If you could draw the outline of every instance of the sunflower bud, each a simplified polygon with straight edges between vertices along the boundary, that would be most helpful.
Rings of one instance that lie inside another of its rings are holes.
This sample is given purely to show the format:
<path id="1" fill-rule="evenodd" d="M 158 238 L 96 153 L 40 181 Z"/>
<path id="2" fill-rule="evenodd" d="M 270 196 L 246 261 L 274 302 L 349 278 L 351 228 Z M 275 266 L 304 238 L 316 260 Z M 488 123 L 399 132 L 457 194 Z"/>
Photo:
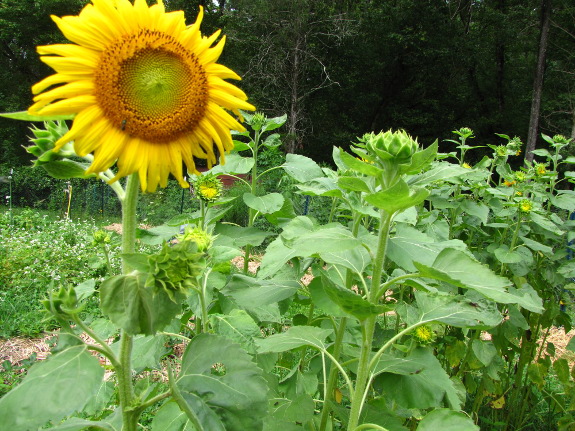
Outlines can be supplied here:
<path id="1" fill-rule="evenodd" d="M 197 246 L 198 252 L 205 252 L 212 245 L 214 237 L 199 227 L 193 227 L 187 226 L 183 234 L 177 236 L 178 241 L 191 241 L 195 242 Z"/>
<path id="2" fill-rule="evenodd" d="M 381 132 L 377 135 L 373 134 L 366 136 L 366 147 L 368 151 L 374 153 L 383 161 L 392 161 L 399 164 L 409 164 L 412 156 L 419 148 L 417 141 L 412 138 L 405 131 L 401 130 L 394 132 L 390 130 L 386 132 Z"/>
<path id="3" fill-rule="evenodd" d="M 258 112 L 253 115 L 250 124 L 253 130 L 256 131 L 260 130 L 263 126 L 265 122 L 266 118 L 264 114 L 260 112 Z"/>
<path id="4" fill-rule="evenodd" d="M 520 208 L 521 212 L 528 213 L 533 209 L 533 204 L 531 200 L 527 199 L 523 199 L 519 204 L 519 210 Z"/>
<path id="5" fill-rule="evenodd" d="M 151 286 L 158 290 L 163 289 L 174 302 L 175 300 L 175 293 L 180 293 L 185 294 L 189 288 L 197 286 L 197 277 L 201 274 L 205 267 L 205 253 L 199 252 L 197 244 L 192 241 L 184 241 L 170 246 L 165 243 L 159 253 L 148 256 L 148 261 L 150 268 L 150 272 L 146 281 L 146 286 Z"/>

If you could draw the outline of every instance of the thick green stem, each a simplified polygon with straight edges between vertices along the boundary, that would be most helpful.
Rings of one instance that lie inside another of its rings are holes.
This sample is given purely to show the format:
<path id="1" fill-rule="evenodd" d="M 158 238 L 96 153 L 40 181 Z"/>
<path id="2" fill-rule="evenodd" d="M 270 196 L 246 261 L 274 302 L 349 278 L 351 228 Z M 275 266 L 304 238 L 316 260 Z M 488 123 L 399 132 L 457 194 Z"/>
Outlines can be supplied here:
<path id="1" fill-rule="evenodd" d="M 131 358 L 133 342 L 132 336 L 122 331 L 120 343 L 120 352 L 119 359 L 120 365 L 116 370 L 118 382 L 118 388 L 119 396 L 123 417 L 123 426 L 122 431 L 136 431 L 137 427 L 138 414 L 132 409 L 134 398 L 134 391 L 132 379 L 132 363 Z M 127 180 L 125 200 L 122 203 L 122 253 L 133 253 L 135 249 L 136 221 L 136 212 L 139 188 L 139 179 L 137 174 L 132 174 Z M 124 259 L 122 266 L 122 270 L 123 274 L 128 274 L 132 269 Z"/>
<path id="2" fill-rule="evenodd" d="M 258 129 L 255 133 L 252 149 L 252 151 L 254 162 L 251 173 L 251 194 L 255 196 L 257 191 L 258 169 L 258 151 L 260 136 L 260 132 Z M 250 255 L 251 249 L 251 245 L 247 244 L 245 248 L 244 256 L 244 260 L 243 273 L 247 275 L 249 268 Z M 256 210 L 252 208 L 249 208 L 248 227 L 252 227 L 256 217 Z"/>
<path id="3" fill-rule="evenodd" d="M 360 353 L 356 382 L 351 402 L 351 407 L 350 416 L 348 424 L 348 431 L 353 431 L 358 425 L 359 419 L 364 401 L 364 395 L 369 378 L 370 369 L 369 364 L 372 348 L 373 339 L 377 316 L 371 316 L 364 321 L 362 325 L 362 343 Z M 371 288 L 366 293 L 369 300 L 372 304 L 376 304 L 379 298 L 378 296 L 385 260 L 389 234 L 393 214 L 389 214 L 384 210 L 380 210 L 380 225 L 377 252 L 375 257 Z"/>

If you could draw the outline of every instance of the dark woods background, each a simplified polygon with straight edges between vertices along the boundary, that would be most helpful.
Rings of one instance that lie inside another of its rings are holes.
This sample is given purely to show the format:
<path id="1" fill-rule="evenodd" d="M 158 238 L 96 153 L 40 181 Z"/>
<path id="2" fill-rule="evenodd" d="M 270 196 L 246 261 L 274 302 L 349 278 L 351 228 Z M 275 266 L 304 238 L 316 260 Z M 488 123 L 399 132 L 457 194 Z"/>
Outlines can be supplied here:
<path id="1" fill-rule="evenodd" d="M 206 10 L 202 32 L 207 35 L 220 28 L 227 37 L 226 47 L 220 61 L 244 77 L 240 85 L 260 111 L 272 116 L 288 113 L 288 125 L 282 129 L 285 150 L 306 155 L 319 162 L 330 160 L 332 145 L 345 146 L 365 132 L 402 127 L 424 144 L 453 137 L 451 131 L 464 126 L 472 128 L 478 137 L 471 144 L 482 145 L 502 142 L 495 132 L 521 137 L 526 143 L 530 128 L 537 127 L 537 133 L 575 135 L 575 4 L 570 0 L 324 0 L 163 0 L 168 10 L 185 10 L 188 23 L 194 22 L 200 3 Z M 38 60 L 35 45 L 66 42 L 48 15 L 77 15 L 87 0 L 0 0 L 0 112 L 25 110 L 31 102 L 30 86 L 53 72 Z M 21 146 L 27 144 L 28 124 L 0 119 L 0 163 L 14 166 L 29 165 L 29 156 Z M 541 88 L 540 110 L 533 112 L 534 83 Z M 542 80 L 536 80 L 538 58 Z M 441 149 L 448 152 L 450 143 L 443 143 Z M 538 137 L 537 146 L 545 146 Z"/>

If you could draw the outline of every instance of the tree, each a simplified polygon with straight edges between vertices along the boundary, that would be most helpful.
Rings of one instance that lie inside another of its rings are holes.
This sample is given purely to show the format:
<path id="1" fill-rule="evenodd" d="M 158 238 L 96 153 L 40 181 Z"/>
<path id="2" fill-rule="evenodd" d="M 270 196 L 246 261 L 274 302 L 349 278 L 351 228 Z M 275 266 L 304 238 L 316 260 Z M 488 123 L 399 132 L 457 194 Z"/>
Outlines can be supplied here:
<path id="1" fill-rule="evenodd" d="M 541 14 L 539 48 L 538 52 L 537 63 L 533 85 L 533 91 L 530 118 L 526 148 L 526 153 L 525 160 L 532 162 L 534 155 L 532 152 L 535 148 L 539 128 L 540 112 L 546 59 L 551 13 L 551 0 L 541 0 L 541 7 L 540 5 Z"/>

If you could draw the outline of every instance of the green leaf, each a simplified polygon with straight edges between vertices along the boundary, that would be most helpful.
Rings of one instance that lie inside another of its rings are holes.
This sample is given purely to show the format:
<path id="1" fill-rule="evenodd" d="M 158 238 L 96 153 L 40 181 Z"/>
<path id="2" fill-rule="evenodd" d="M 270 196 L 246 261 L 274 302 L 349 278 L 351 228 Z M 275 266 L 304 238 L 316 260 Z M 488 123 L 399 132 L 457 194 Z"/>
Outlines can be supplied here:
<path id="1" fill-rule="evenodd" d="M 287 116 L 285 113 L 283 116 L 270 118 L 266 118 L 262 128 L 262 133 L 265 132 L 269 131 L 274 130 L 282 126 L 287 120 Z"/>
<path id="2" fill-rule="evenodd" d="M 407 271 L 414 272 L 416 268 L 413 263 L 415 261 L 431 266 L 441 251 L 447 248 L 457 249 L 462 251 L 466 250 L 466 244 L 459 240 L 451 240 L 438 242 L 428 235 L 410 226 L 402 224 L 396 224 L 396 234 L 389 239 L 388 248 L 388 255 L 391 260 Z"/>
<path id="3" fill-rule="evenodd" d="M 323 252 L 319 253 L 321 258 L 327 263 L 334 265 L 342 266 L 351 270 L 358 274 L 362 274 L 365 269 L 372 261 L 372 259 L 368 251 L 363 247 L 359 246 L 352 249 L 327 252 Z"/>
<path id="4" fill-rule="evenodd" d="M 219 235 L 223 235 L 232 238 L 233 245 L 237 247 L 243 247 L 247 245 L 258 246 L 269 236 L 273 233 L 263 231 L 254 227 L 243 227 L 225 224 L 218 224 L 215 229 L 214 232 Z"/>
<path id="5" fill-rule="evenodd" d="M 449 178 L 457 177 L 467 175 L 472 171 L 459 165 L 447 162 L 437 162 L 430 170 L 412 177 L 408 181 L 408 185 L 419 185 L 421 186 L 429 184 L 435 181 L 444 181 Z"/>
<path id="6" fill-rule="evenodd" d="M 152 287 L 145 287 L 146 273 L 134 272 L 127 275 L 120 275 L 105 280 L 100 287 L 100 298 L 102 312 L 115 324 L 130 334 L 134 335 L 139 334 L 152 335 L 167 326 L 181 309 L 180 304 L 172 301 L 163 289 L 155 292 Z"/>
<path id="7" fill-rule="evenodd" d="M 241 274 L 233 274 L 225 288 L 221 290 L 222 294 L 232 297 L 237 304 L 244 308 L 249 309 L 277 302 L 290 297 L 301 287 L 298 281 L 294 280 L 282 280 L 278 279 L 264 280 Z"/>
<path id="8" fill-rule="evenodd" d="M 298 395 L 295 399 L 275 398 L 270 400 L 270 415 L 279 420 L 287 422 L 307 423 L 309 421 L 313 418 L 315 405 L 311 396 L 307 394 Z"/>
<path id="9" fill-rule="evenodd" d="M 318 196 L 339 197 L 343 196 L 342 190 L 338 186 L 335 180 L 331 178 L 323 177 L 319 177 L 321 178 L 316 178 L 303 184 L 296 184 L 297 188 L 301 191 L 302 194 L 314 196 Z"/>
<path id="10" fill-rule="evenodd" d="M 322 270 L 322 280 L 324 290 L 327 296 L 345 312 L 355 317 L 361 321 L 373 316 L 378 315 L 390 310 L 389 308 L 381 305 L 376 305 L 371 303 L 354 292 L 344 287 L 342 287 L 330 280 L 329 276 Z"/>
<path id="11" fill-rule="evenodd" d="M 220 164 L 213 167 L 209 172 L 216 174 L 245 174 L 250 173 L 255 163 L 253 157 L 243 157 L 234 152 L 226 156 L 224 165 Z"/>
<path id="12" fill-rule="evenodd" d="M 421 188 L 410 188 L 404 180 L 399 180 L 398 182 L 388 189 L 366 195 L 365 200 L 378 208 L 383 209 L 390 214 L 418 205 L 425 200 L 429 194 L 428 190 Z"/>
<path id="13" fill-rule="evenodd" d="M 457 327 L 484 328 L 490 328 L 498 325 L 501 321 L 502 317 L 497 308 L 494 302 L 483 299 L 478 299 L 474 301 L 460 295 L 455 295 L 438 292 L 436 293 L 429 292 L 415 291 L 414 295 L 416 299 L 417 308 L 407 304 L 403 305 L 397 307 L 397 311 L 406 321 L 408 325 L 423 324 L 434 322 L 438 322 Z"/>
<path id="14" fill-rule="evenodd" d="M 315 277 L 308 286 L 312 299 L 312 301 L 315 307 L 321 310 L 327 315 L 335 317 L 349 317 L 349 314 L 344 311 L 341 307 L 328 296 L 323 286 L 323 280 L 319 277 Z"/>
<path id="15" fill-rule="evenodd" d="M 289 224 L 285 226 L 284 230 L 280 236 L 283 240 L 285 245 L 295 250 L 298 256 L 310 256 L 317 253 L 334 251 L 335 249 L 340 250 L 350 249 L 360 245 L 359 240 L 346 228 L 339 223 L 332 223 L 318 227 L 309 217 L 300 216 L 292 220 Z"/>
<path id="16" fill-rule="evenodd" d="M 6 113 L 0 113 L 0 117 L 3 117 L 11 119 L 26 121 L 41 121 L 41 122 L 53 120 L 53 121 L 62 120 L 70 120 L 74 118 L 74 115 L 64 115 L 42 116 L 32 115 L 25 111 L 18 111 L 20 112 Z"/>
<path id="17" fill-rule="evenodd" d="M 197 431 L 193 426 L 186 415 L 173 400 L 162 405 L 158 411 L 154 414 L 151 426 L 151 431 Z"/>
<path id="18" fill-rule="evenodd" d="M 81 178 L 87 178 L 94 175 L 86 175 L 85 172 L 89 165 L 69 160 L 58 160 L 56 161 L 52 161 L 45 163 L 40 164 L 46 171 L 49 175 L 53 177 L 58 179 Z"/>
<path id="19" fill-rule="evenodd" d="M 491 341 L 481 340 L 475 339 L 472 343 L 472 348 L 473 352 L 479 361 L 486 367 L 491 364 L 491 363 L 497 354 L 497 350 Z"/>
<path id="20" fill-rule="evenodd" d="M 479 218 L 484 225 L 488 222 L 489 212 L 489 206 L 486 205 L 480 202 L 476 202 L 471 200 L 464 200 L 461 205 L 461 209 L 466 213 L 472 216 Z"/>
<path id="21" fill-rule="evenodd" d="M 168 351 L 165 345 L 167 337 L 158 335 L 152 336 L 146 336 L 138 335 L 133 338 L 132 357 L 132 368 L 138 373 L 148 369 L 161 369 L 160 361 L 161 357 L 165 355 Z M 120 351 L 120 340 L 111 345 L 112 350 L 118 355 Z"/>
<path id="22" fill-rule="evenodd" d="M 66 416 L 82 409 L 90 399 L 100 388 L 104 373 L 104 369 L 100 365 L 97 358 L 88 353 L 85 345 L 78 345 L 62 351 L 31 367 L 27 375 L 21 383 L 0 399 L 0 417 L 2 417 L 2 427 L 7 430 L 14 431 L 27 431 L 42 426 L 48 421 L 57 422 Z"/>
<path id="23" fill-rule="evenodd" d="M 185 401 L 199 418 L 206 431 L 215 431 L 221 428 L 210 426 L 213 421 L 208 412 L 217 417 L 224 427 L 224 431 L 241 431 L 262 429 L 263 419 L 267 412 L 267 398 L 268 388 L 261 369 L 254 363 L 249 355 L 238 345 L 225 338 L 210 334 L 201 334 L 193 338 L 183 355 L 181 369 L 176 384 L 181 391 L 189 394 Z"/>
<path id="24" fill-rule="evenodd" d="M 286 160 L 282 167 L 290 176 L 300 182 L 305 182 L 325 176 L 321 168 L 312 159 L 298 154 L 288 153 L 286 156 Z"/>
<path id="25" fill-rule="evenodd" d="M 270 193 L 266 195 L 262 196 L 256 196 L 250 193 L 244 193 L 243 198 L 244 201 L 247 206 L 258 211 L 263 214 L 271 214 L 278 211 L 282 208 L 284 202 L 284 198 L 281 194 L 277 193 Z"/>
<path id="26" fill-rule="evenodd" d="M 438 255 L 432 267 L 416 262 L 414 264 L 423 276 L 439 280 L 450 283 L 456 286 L 472 289 L 497 302 L 504 303 L 517 303 L 522 305 L 523 303 L 520 297 L 507 292 L 506 287 L 510 286 L 511 282 L 507 279 L 496 274 L 487 267 L 459 250 L 451 249 L 444 249 Z"/>
<path id="27" fill-rule="evenodd" d="M 521 262 L 522 258 L 521 254 L 518 253 L 509 249 L 508 245 L 502 244 L 498 248 L 494 250 L 494 254 L 497 259 L 502 263 L 506 264 L 515 263 Z"/>
<path id="28" fill-rule="evenodd" d="M 534 212 L 529 213 L 531 221 L 543 229 L 553 233 L 557 235 L 563 235 L 564 231 L 557 227 L 555 223 L 548 218 Z"/>
<path id="29" fill-rule="evenodd" d="M 246 311 L 235 309 L 229 315 L 215 314 L 210 314 L 209 319 L 215 333 L 241 345 L 244 350 L 251 354 L 256 354 L 255 339 L 263 337 L 260 328 L 254 320 Z"/>
<path id="30" fill-rule="evenodd" d="M 527 237 L 521 236 L 518 237 L 523 241 L 524 245 L 534 251 L 539 251 L 548 256 L 549 257 L 551 257 L 554 253 L 552 248 L 533 240 Z"/>
<path id="31" fill-rule="evenodd" d="M 480 429 L 469 416 L 461 412 L 448 409 L 435 409 L 426 415 L 420 422 L 417 428 L 418 431 L 479 431 Z"/>
<path id="32" fill-rule="evenodd" d="M 360 159 L 351 155 L 340 149 L 339 156 L 341 160 L 348 168 L 360 173 L 370 176 L 378 177 L 383 171 L 375 165 L 361 161 Z"/>
<path id="33" fill-rule="evenodd" d="M 337 181 L 338 186 L 342 188 L 342 189 L 361 192 L 368 193 L 372 191 L 365 178 L 348 176 L 340 176 Z"/>
<path id="34" fill-rule="evenodd" d="M 74 417 L 67 420 L 59 425 L 53 427 L 49 427 L 50 431 L 80 431 L 88 429 L 93 429 L 111 431 L 119 431 L 107 422 L 99 421 L 92 421 Z"/>
<path id="35" fill-rule="evenodd" d="M 273 335 L 264 339 L 255 340 L 259 353 L 263 353 L 274 352 L 279 353 L 305 346 L 314 347 L 320 351 L 326 349 L 325 340 L 329 335 L 333 333 L 333 329 L 325 329 L 309 326 L 292 326 L 285 332 Z"/>
<path id="36" fill-rule="evenodd" d="M 270 277 L 276 273 L 291 259 L 298 256 L 298 252 L 295 250 L 286 246 L 281 239 L 281 237 L 278 237 L 269 244 L 263 257 L 258 273 L 258 277 L 262 279 Z"/>
<path id="37" fill-rule="evenodd" d="M 563 190 L 565 191 L 560 191 L 555 195 L 550 198 L 551 202 L 554 206 L 571 212 L 575 210 L 575 192 L 570 190 Z"/>
<path id="38" fill-rule="evenodd" d="M 427 165 L 433 162 L 436 157 L 438 149 L 438 141 L 436 140 L 435 142 L 424 149 L 413 154 L 411 160 L 411 164 L 407 166 L 401 166 L 401 173 L 416 174 L 423 170 Z"/>
<path id="39" fill-rule="evenodd" d="M 380 374 L 376 380 L 376 384 L 396 403 L 405 408 L 412 408 L 423 409 L 444 407 L 446 402 L 449 407 L 459 409 L 461 404 L 453 383 L 437 359 L 430 348 L 416 348 L 403 359 L 418 365 L 417 371 L 409 374 L 397 374 L 390 372 Z"/>

